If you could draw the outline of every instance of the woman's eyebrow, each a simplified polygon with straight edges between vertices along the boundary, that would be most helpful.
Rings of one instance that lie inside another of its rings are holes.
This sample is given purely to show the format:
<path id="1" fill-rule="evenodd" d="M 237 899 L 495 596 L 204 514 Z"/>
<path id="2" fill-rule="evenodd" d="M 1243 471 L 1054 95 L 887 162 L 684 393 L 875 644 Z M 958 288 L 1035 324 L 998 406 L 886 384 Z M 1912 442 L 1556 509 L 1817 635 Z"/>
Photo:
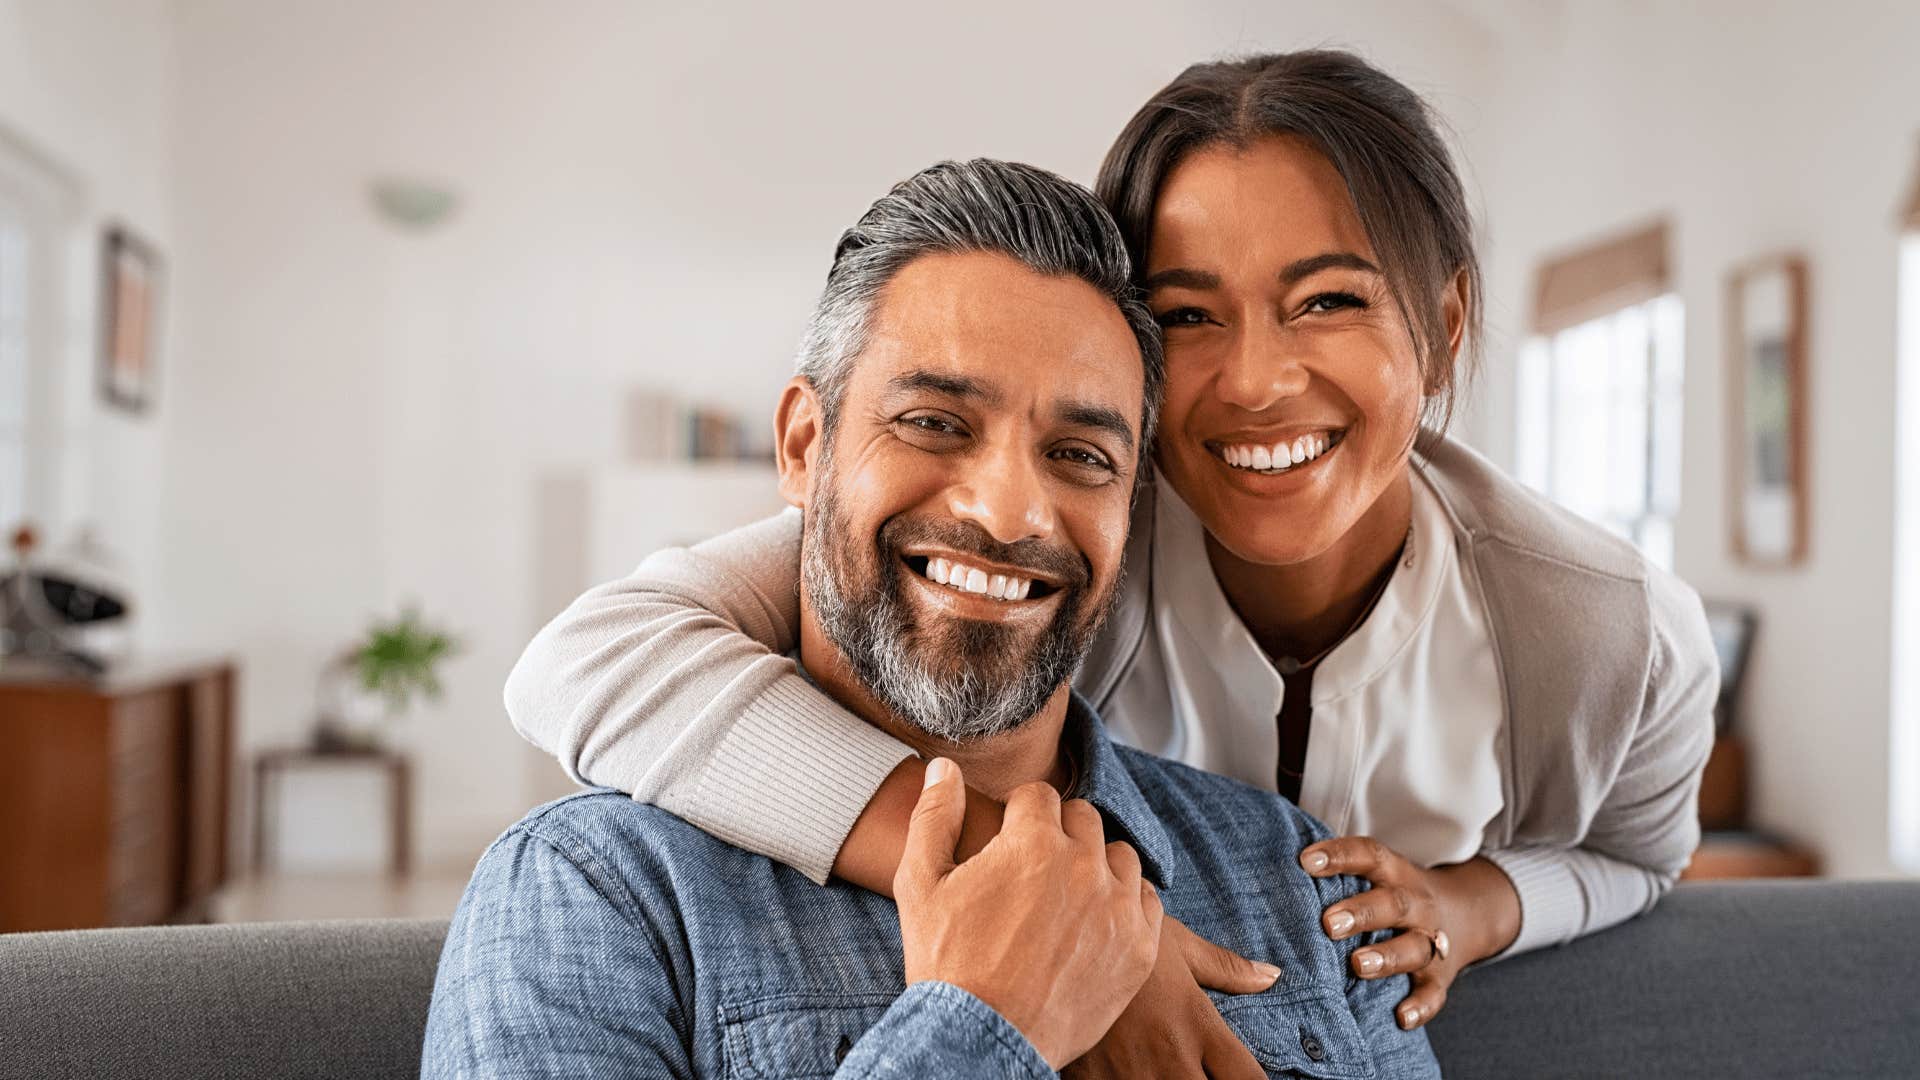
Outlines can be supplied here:
<path id="1" fill-rule="evenodd" d="M 1170 268 L 1148 275 L 1143 284 L 1144 289 L 1149 292 L 1164 287 L 1176 287 L 1203 290 L 1218 288 L 1220 281 L 1219 275 L 1213 273 L 1189 268 Z"/>
<path id="2" fill-rule="evenodd" d="M 1320 271 L 1331 269 L 1346 269 L 1381 274 L 1379 268 L 1362 256 L 1349 252 L 1330 252 L 1295 260 L 1280 271 L 1279 279 L 1283 285 L 1290 286 Z"/>

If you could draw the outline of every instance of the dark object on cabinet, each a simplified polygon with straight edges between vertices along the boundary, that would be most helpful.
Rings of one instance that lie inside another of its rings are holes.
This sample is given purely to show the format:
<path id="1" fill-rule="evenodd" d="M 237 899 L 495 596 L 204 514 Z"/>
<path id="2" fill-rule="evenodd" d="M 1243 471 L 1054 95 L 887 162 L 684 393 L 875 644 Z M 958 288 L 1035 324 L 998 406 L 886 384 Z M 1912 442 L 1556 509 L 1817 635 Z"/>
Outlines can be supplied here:
<path id="1" fill-rule="evenodd" d="M 113 668 L 103 677 L 88 679 L 55 673 L 19 661 L 0 666 L 0 842 L 0 932 L 142 925 L 206 919 L 211 894 L 228 879 L 227 845 L 232 745 L 233 668 L 217 660 L 136 661 Z"/>

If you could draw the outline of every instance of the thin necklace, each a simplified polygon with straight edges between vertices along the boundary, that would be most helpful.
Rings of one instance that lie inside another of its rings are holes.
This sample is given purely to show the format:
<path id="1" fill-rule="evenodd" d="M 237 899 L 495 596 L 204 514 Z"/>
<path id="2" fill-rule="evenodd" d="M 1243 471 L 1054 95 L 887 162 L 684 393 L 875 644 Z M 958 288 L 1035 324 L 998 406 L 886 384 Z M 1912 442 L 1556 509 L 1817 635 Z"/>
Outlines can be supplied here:
<path id="1" fill-rule="evenodd" d="M 1275 658 L 1274 665 L 1280 675 L 1288 677 L 1315 666 L 1354 633 L 1372 613 L 1400 568 L 1395 565 L 1390 572 L 1381 576 L 1358 614 L 1342 632 L 1328 645 L 1306 660 L 1284 657 Z M 1413 529 L 1410 525 L 1402 546 L 1393 558 L 1395 564 L 1405 559 L 1410 566 L 1411 561 L 1407 554 L 1413 546 Z"/>

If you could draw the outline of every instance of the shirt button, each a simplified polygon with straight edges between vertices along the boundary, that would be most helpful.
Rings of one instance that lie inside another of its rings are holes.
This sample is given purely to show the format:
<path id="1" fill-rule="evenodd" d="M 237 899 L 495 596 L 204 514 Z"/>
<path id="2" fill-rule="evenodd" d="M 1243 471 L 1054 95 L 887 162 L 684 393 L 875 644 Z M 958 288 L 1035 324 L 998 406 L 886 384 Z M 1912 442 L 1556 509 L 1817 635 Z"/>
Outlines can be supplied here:
<path id="1" fill-rule="evenodd" d="M 1323 1045 L 1309 1032 L 1301 1028 L 1301 1047 L 1310 1059 L 1315 1062 L 1322 1062 L 1326 1057 Z"/>

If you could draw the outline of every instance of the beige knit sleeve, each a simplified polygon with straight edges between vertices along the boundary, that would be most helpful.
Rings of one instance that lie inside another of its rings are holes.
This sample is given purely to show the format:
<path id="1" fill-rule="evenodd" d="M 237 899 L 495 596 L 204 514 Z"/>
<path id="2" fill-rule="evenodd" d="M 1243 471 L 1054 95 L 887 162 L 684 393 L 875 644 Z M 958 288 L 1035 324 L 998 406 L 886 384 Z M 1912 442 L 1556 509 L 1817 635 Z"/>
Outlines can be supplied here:
<path id="1" fill-rule="evenodd" d="M 785 654 L 795 648 L 799 622 L 800 513 L 793 509 L 689 548 L 668 549 L 648 557 L 630 576 L 598 586 L 579 597 L 536 635 L 508 677 L 504 695 L 507 712 L 518 733 L 555 757 L 574 780 L 631 792 L 733 845 L 779 860 L 824 883 L 846 834 L 881 783 L 911 750 L 848 712 L 801 677 Z"/>
<path id="2" fill-rule="evenodd" d="M 1700 781 L 1714 738 L 1713 710 L 1719 683 L 1718 663 L 1700 599 L 1672 575 L 1650 570 L 1647 595 L 1654 639 L 1643 703 L 1630 746 L 1577 847 L 1528 846 L 1483 853 L 1510 877 L 1522 902 L 1522 929 L 1504 956 L 1562 943 L 1647 912 L 1675 884 L 1700 841 L 1697 804 Z"/>

